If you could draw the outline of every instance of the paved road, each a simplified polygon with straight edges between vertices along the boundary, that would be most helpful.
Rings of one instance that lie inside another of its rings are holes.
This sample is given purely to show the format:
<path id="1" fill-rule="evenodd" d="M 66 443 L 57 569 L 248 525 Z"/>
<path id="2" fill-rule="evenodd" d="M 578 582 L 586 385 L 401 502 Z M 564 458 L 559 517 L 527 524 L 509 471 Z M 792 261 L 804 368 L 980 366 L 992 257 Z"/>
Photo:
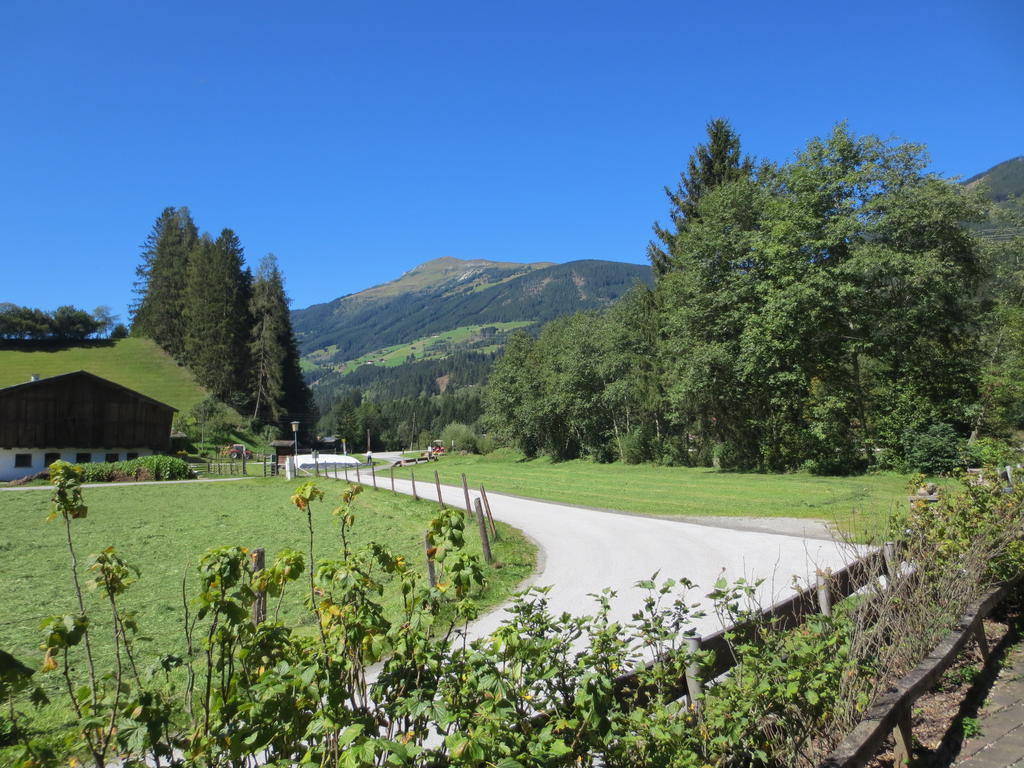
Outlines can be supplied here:
<path id="1" fill-rule="evenodd" d="M 551 586 L 550 607 L 554 612 L 589 613 L 595 606 L 589 595 L 610 587 L 619 594 L 613 613 L 615 619 L 627 621 L 640 604 L 644 593 L 634 585 L 658 571 L 663 578 L 686 577 L 700 586 L 691 594 L 695 602 L 708 592 L 720 575 L 729 578 L 766 579 L 758 594 L 763 606 L 790 595 L 794 575 L 804 584 L 812 582 L 816 568 L 839 568 L 853 555 L 849 548 L 818 537 L 822 528 L 809 527 L 810 537 L 798 533 L 782 534 L 625 514 L 520 498 L 487 491 L 494 517 L 520 529 L 538 545 L 538 569 L 530 584 Z M 504 612 L 500 609 L 480 619 L 471 630 L 477 636 L 491 632 L 500 622 Z M 447 504 L 465 508 L 463 489 L 442 485 L 442 495 Z M 712 614 L 695 623 L 703 635 L 718 628 L 717 619 Z M 437 499 L 434 484 L 416 483 L 421 498 Z M 808 521 L 782 521 L 779 528 L 803 531 Z M 396 479 L 396 490 L 411 494 L 411 482 Z M 390 488 L 390 480 L 379 474 L 377 483 Z"/>

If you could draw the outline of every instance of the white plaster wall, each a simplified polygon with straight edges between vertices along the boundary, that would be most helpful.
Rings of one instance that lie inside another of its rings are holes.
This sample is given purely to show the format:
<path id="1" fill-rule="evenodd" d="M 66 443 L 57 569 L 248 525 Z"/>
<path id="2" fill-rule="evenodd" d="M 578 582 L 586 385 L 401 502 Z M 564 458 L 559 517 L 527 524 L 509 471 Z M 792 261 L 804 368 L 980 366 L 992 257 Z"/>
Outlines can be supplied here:
<path id="1" fill-rule="evenodd" d="M 75 464 L 77 453 L 91 453 L 94 462 L 103 462 L 107 453 L 117 453 L 120 460 L 125 460 L 127 452 L 132 452 L 141 456 L 152 455 L 154 451 L 148 448 L 121 448 L 99 449 L 73 448 L 57 448 L 0 448 L 0 482 L 9 481 L 28 475 L 37 473 L 48 467 L 44 462 L 46 453 L 59 453 L 61 459 Z M 32 454 L 32 467 L 15 467 L 15 454 Z"/>

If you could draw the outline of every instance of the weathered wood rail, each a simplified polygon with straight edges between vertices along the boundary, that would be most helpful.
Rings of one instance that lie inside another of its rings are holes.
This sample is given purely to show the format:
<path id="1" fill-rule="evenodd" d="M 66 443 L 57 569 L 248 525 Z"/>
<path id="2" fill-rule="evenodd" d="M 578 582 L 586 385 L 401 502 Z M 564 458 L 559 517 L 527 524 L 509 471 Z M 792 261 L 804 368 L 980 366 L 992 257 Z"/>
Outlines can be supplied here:
<path id="1" fill-rule="evenodd" d="M 932 651 L 920 664 L 880 697 L 867 711 L 864 718 L 821 765 L 821 768 L 862 768 L 882 749 L 888 736 L 892 736 L 895 742 L 894 764 L 901 765 L 909 761 L 912 755 L 911 713 L 915 702 L 935 684 L 969 642 L 976 640 L 985 663 L 989 661 L 989 651 L 982 621 L 1013 591 L 1021 585 L 1022 577 L 1018 577 L 992 590 L 967 609 L 957 626 Z"/>

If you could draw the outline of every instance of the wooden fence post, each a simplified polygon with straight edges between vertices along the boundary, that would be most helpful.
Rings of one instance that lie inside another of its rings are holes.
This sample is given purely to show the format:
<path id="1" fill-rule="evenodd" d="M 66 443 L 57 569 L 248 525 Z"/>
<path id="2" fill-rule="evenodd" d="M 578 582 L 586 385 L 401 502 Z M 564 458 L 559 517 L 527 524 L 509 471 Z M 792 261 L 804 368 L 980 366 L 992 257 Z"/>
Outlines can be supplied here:
<path id="1" fill-rule="evenodd" d="M 979 621 L 974 633 L 974 638 L 978 646 L 984 664 L 989 663 L 990 649 L 987 640 L 983 621 Z"/>
<path id="2" fill-rule="evenodd" d="M 435 482 L 437 493 L 438 501 L 439 505 L 443 507 L 444 505 L 442 494 L 441 485 L 439 479 L 439 475 L 437 470 L 434 471 Z"/>
<path id="3" fill-rule="evenodd" d="M 493 558 L 488 537 L 487 526 L 480 498 L 477 498 L 475 502 L 476 515 L 478 524 L 485 561 L 489 564 L 493 563 Z"/>
<path id="4" fill-rule="evenodd" d="M 888 579 L 888 586 L 891 590 L 897 579 L 899 570 L 899 563 L 896 554 L 896 547 L 895 542 L 885 542 L 882 549 L 885 568 Z"/>
<path id="5" fill-rule="evenodd" d="M 348 483 L 350 482 L 348 474 L 347 465 L 344 470 L 345 478 L 345 482 Z"/>
<path id="6" fill-rule="evenodd" d="M 701 707 L 701 698 L 703 694 L 703 690 L 699 666 L 695 659 L 692 656 L 701 650 L 701 638 L 698 636 L 691 636 L 686 638 L 687 650 L 691 657 L 687 662 L 685 669 L 685 677 L 688 694 L 691 703 L 696 710 Z"/>
<path id="7" fill-rule="evenodd" d="M 414 468 L 410 468 L 410 472 L 412 487 L 412 495 L 415 501 L 419 499 L 416 488 L 415 475 Z"/>
<path id="8" fill-rule="evenodd" d="M 427 564 L 429 582 L 431 587 L 436 587 L 437 584 L 436 579 L 434 556 L 435 551 L 432 536 L 428 531 L 425 536 L 424 542 Z"/>
<path id="9" fill-rule="evenodd" d="M 461 477 L 464 491 L 466 513 L 471 517 L 473 516 L 473 508 L 471 504 L 468 488 L 468 485 L 465 473 L 461 473 Z"/>
<path id="10" fill-rule="evenodd" d="M 260 624 L 266 620 L 267 595 L 265 590 L 257 590 L 252 608 L 252 616 L 254 624 Z M 251 554 L 254 573 L 265 568 L 265 550 L 262 548 L 255 548 Z"/>
<path id="11" fill-rule="evenodd" d="M 371 472 L 374 491 L 378 489 L 375 472 L 375 465 L 371 464 Z"/>
<path id="12" fill-rule="evenodd" d="M 394 469 L 393 465 L 390 469 L 391 491 L 396 492 L 395 486 Z"/>
<path id="13" fill-rule="evenodd" d="M 818 570 L 816 588 L 819 607 L 821 614 L 827 617 L 832 617 L 831 597 L 828 576 L 826 572 Z"/>
<path id="14" fill-rule="evenodd" d="M 360 470 L 359 466 L 357 464 L 356 469 L 356 474 L 357 478 L 356 480 L 357 484 L 362 484 Z"/>
<path id="15" fill-rule="evenodd" d="M 896 723 L 891 734 L 894 740 L 893 765 L 898 766 L 910 765 L 913 753 L 912 714 L 910 706 L 901 706 L 896 714 Z"/>
<path id="16" fill-rule="evenodd" d="M 493 517 L 484 485 L 480 485 L 480 491 L 483 501 L 485 510 L 488 518 L 493 539 L 496 541 L 500 540 Z"/>

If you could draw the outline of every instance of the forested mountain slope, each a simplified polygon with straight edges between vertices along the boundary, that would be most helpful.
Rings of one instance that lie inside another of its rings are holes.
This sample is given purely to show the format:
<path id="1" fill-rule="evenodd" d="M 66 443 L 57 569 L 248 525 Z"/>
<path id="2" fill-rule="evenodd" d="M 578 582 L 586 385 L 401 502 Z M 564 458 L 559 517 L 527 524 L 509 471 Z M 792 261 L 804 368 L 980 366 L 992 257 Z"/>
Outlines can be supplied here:
<path id="1" fill-rule="evenodd" d="M 532 264 L 499 263 L 482 260 L 467 261 L 448 257 L 428 262 L 403 275 L 400 279 L 325 303 L 292 312 L 292 320 L 304 358 L 315 353 L 316 368 L 337 368 L 367 352 L 468 326 L 524 321 L 539 323 L 580 310 L 606 306 L 624 293 L 635 281 L 652 282 L 651 271 L 648 266 L 596 260 L 575 261 L 563 264 L 536 263 Z"/>
<path id="2" fill-rule="evenodd" d="M 1024 227 L 1020 222 L 1020 217 L 1024 216 L 1024 156 L 1018 156 L 997 165 L 984 172 L 967 179 L 964 184 L 969 187 L 983 185 L 988 198 L 998 204 L 986 223 L 974 227 L 977 232 L 984 237 L 994 240 L 1006 240 L 1024 235 Z"/>

